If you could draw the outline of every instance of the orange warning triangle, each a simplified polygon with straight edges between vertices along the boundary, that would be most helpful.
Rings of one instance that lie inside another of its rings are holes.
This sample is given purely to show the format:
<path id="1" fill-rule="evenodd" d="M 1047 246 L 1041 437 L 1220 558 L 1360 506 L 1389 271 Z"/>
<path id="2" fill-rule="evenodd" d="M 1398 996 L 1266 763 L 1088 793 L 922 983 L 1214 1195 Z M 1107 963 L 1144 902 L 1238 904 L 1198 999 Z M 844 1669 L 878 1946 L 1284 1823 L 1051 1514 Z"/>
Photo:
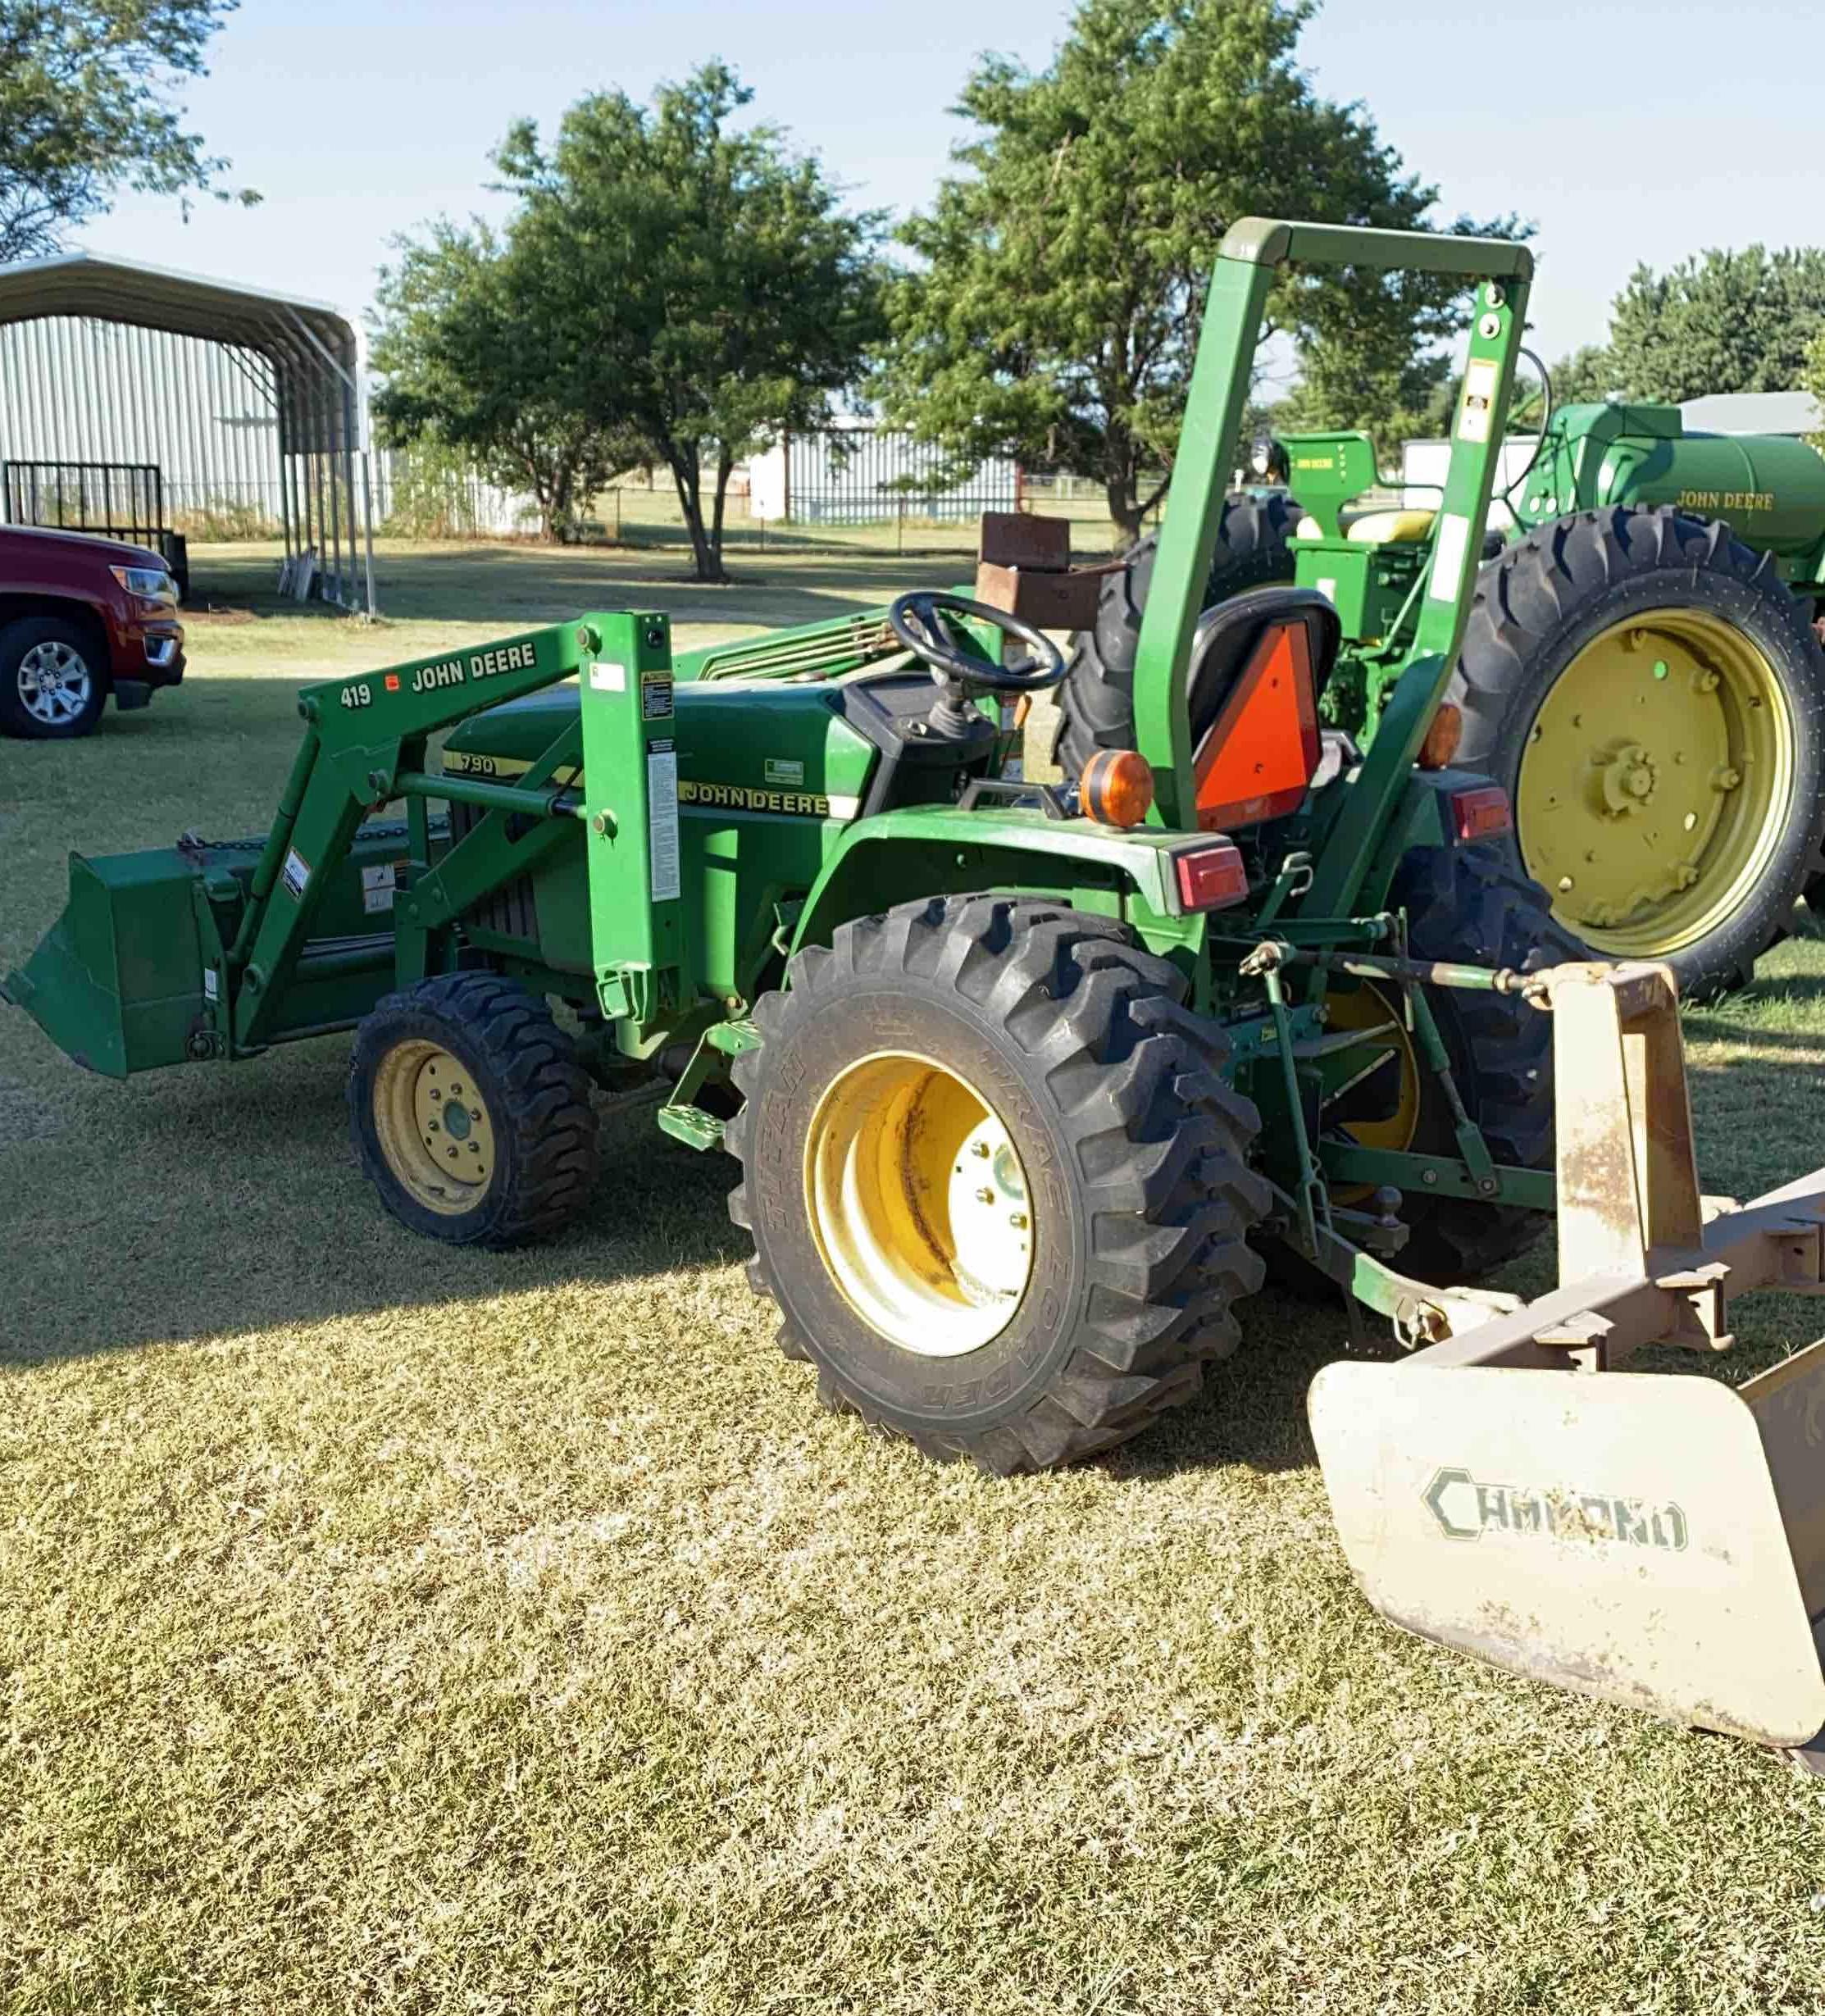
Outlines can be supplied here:
<path id="1" fill-rule="evenodd" d="M 1275 625 L 1266 631 L 1196 751 L 1194 762 L 1198 826 L 1204 831 L 1226 830 L 1282 817 L 1298 808 L 1319 761 L 1320 741 L 1306 624 L 1299 620 Z"/>

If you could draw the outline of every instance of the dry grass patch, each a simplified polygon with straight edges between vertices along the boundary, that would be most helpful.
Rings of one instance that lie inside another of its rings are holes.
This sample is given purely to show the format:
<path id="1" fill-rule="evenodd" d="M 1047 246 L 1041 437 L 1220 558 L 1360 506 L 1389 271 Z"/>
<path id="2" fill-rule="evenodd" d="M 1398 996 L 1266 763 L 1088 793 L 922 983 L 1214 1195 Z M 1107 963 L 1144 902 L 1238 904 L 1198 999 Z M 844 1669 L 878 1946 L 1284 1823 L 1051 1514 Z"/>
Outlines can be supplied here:
<path id="1" fill-rule="evenodd" d="M 1249 1308 L 1247 1344 L 1197 1405 L 1111 1463 L 1016 1484 L 932 1469 L 813 1408 L 806 1371 L 779 1359 L 721 1208 L 727 1167 L 663 1140 L 639 1112 L 611 1122 L 609 1176 L 584 1223 L 553 1249 L 505 1259 L 415 1243 L 377 1213 L 346 1152 L 339 1040 L 117 1086 L 83 1076 L 16 1015 L 0 1019 L 0 1217 L 7 1343 L 0 1381 L 1 2010 L 803 2012 L 1189 2016 L 1212 2011 L 1815 2011 L 1825 2000 L 1825 1789 L 1758 1754 L 1541 1690 L 1385 1630 L 1359 1601 L 1334 1544 L 1302 1417 L 1306 1381 L 1345 1341 L 1336 1315 L 1263 1296 Z M 194 681 L 82 746 L 0 749 L 0 963 L 21 956 L 61 902 L 61 854 L 257 825 L 289 758 L 299 679 L 585 607 L 691 590 L 603 571 L 574 593 L 575 557 L 510 553 L 391 557 L 404 615 L 384 638 L 314 617 L 273 617 L 199 633 Z M 1691 1023 L 1707 1181 L 1745 1194 L 1825 1154 L 1825 947 L 1786 947 L 1752 995 Z M 1766 1304 L 1744 1365 L 1810 1336 L 1805 1304 Z M 730 626 L 826 592 L 792 582 L 729 598 Z"/>

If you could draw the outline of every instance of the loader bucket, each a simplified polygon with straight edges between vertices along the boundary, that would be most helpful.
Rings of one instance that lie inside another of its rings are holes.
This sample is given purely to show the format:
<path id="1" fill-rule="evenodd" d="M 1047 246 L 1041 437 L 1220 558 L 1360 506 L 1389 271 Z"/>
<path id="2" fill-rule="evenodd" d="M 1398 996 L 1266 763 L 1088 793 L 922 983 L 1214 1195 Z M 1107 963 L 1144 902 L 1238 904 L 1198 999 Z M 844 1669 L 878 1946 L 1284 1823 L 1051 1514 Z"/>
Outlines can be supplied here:
<path id="1" fill-rule="evenodd" d="M 192 863 L 174 849 L 105 857 L 70 856 L 70 898 L 61 917 L 21 968 L 8 975 L 0 994 L 29 1013 L 55 1043 L 77 1063 L 112 1077 L 185 1060 L 189 1040 L 203 1010 L 201 943 L 191 893 L 196 873 Z"/>
<path id="2" fill-rule="evenodd" d="M 1540 1003 L 1554 1013 L 1560 1122 L 1561 1261 L 1582 1271 L 1536 1302 L 1477 1323 L 1395 1365 L 1338 1363 L 1319 1373 L 1309 1398 L 1313 1435 L 1344 1552 L 1372 1604 L 1393 1623 L 1515 1672 L 1684 1723 L 1741 1736 L 1825 1766 L 1825 1341 L 1734 1388 L 1703 1373 L 1623 1372 L 1622 1361 L 1649 1343 L 1726 1349 L 1727 1297 L 1759 1287 L 1818 1292 L 1825 1269 L 1825 1170 L 1704 1222 L 1696 1185 L 1674 990 L 1664 967 L 1579 967 L 1544 975 Z"/>

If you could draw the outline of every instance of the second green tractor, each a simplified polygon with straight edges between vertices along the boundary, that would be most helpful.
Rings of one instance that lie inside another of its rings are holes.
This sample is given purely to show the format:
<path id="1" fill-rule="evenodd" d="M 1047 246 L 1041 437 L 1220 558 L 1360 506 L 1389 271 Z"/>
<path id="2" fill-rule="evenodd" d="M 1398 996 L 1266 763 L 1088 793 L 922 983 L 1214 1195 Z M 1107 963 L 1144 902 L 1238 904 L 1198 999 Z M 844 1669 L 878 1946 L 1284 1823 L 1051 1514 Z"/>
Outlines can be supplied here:
<path id="1" fill-rule="evenodd" d="M 1514 803 L 1509 862 L 1545 887 L 1558 922 L 1598 955 L 1667 959 L 1688 999 L 1712 999 L 1745 983 L 1759 956 L 1786 934 L 1800 900 L 1825 898 L 1825 658 L 1818 630 L 1825 607 L 1825 459 L 1801 440 L 1687 433 L 1677 407 L 1651 404 L 1551 405 L 1543 375 L 1535 448 L 1524 466 L 1502 480 L 1509 535 L 1489 533 L 1448 700 L 1459 712 L 1460 760 L 1501 781 Z M 1228 497 L 1206 597 L 1211 603 L 1266 581 L 1295 581 L 1326 594 L 1339 610 L 1345 642 L 1326 712 L 1366 748 L 1377 732 L 1386 696 L 1415 646 L 1416 613 L 1435 561 L 1440 512 L 1377 504 L 1375 450 L 1365 434 L 1290 435 L 1274 444 L 1286 483 Z M 1133 657 L 1154 563 L 1150 539 L 1107 583 L 1095 625 L 1075 641 L 1056 755 L 1067 771 L 1128 733 Z"/>

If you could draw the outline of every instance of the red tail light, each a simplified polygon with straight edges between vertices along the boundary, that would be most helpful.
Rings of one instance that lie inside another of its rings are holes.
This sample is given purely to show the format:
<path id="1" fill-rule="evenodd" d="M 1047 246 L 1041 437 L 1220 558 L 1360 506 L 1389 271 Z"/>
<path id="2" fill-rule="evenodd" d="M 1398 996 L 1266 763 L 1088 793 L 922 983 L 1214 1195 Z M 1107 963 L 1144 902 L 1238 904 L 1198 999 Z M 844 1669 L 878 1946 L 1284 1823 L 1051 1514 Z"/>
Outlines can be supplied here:
<path id="1" fill-rule="evenodd" d="M 1449 800 L 1457 837 L 1461 841 L 1471 841 L 1512 830 L 1512 812 L 1506 791 L 1498 785 L 1486 785 L 1463 789 L 1451 794 Z"/>
<path id="2" fill-rule="evenodd" d="M 1178 894 L 1182 909 L 1187 912 L 1202 912 L 1228 906 L 1242 900 L 1248 894 L 1248 876 L 1240 851 L 1227 840 L 1176 853 L 1174 858 Z"/>
<path id="3" fill-rule="evenodd" d="M 1321 746 L 1307 626 L 1302 620 L 1277 623 L 1266 631 L 1198 749 L 1195 760 L 1198 825 L 1206 831 L 1260 823 L 1297 809 L 1318 765 Z"/>

